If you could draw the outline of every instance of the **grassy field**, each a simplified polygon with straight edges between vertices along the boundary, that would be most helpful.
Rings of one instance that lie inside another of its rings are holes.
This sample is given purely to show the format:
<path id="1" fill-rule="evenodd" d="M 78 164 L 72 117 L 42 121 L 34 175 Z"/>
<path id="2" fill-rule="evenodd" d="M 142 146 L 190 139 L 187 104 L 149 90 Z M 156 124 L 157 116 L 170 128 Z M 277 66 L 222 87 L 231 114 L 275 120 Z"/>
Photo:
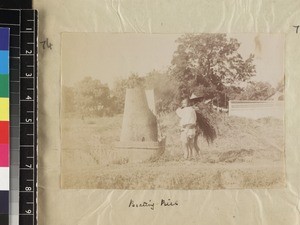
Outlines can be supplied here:
<path id="1" fill-rule="evenodd" d="M 126 157 L 122 157 L 119 150 L 114 148 L 115 142 L 119 141 L 122 121 L 122 115 L 111 117 L 81 119 L 76 117 L 62 118 L 62 130 L 61 179 L 63 188 L 90 188 L 113 189 L 211 189 L 234 188 L 280 188 L 285 186 L 284 167 L 284 133 L 282 120 L 267 118 L 256 120 L 220 115 L 215 120 L 218 136 L 213 144 L 208 145 L 203 138 L 199 137 L 199 145 L 203 156 L 190 161 L 183 160 L 179 136 L 178 118 L 171 112 L 159 118 L 159 125 L 161 132 L 166 138 L 166 148 L 164 153 L 159 159 L 146 161 L 142 163 L 130 163 Z"/>

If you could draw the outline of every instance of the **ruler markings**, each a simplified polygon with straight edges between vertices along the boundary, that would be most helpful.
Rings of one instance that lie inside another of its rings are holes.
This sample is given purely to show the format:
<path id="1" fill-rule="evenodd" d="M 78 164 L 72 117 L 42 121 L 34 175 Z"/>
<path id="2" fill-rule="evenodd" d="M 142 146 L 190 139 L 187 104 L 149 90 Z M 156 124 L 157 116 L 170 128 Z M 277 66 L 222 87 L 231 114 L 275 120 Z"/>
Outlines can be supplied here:
<path id="1" fill-rule="evenodd" d="M 36 186 L 37 186 L 37 173 L 36 169 L 37 163 L 36 153 L 37 149 L 37 141 L 36 137 L 33 137 L 33 141 L 35 144 L 35 148 L 33 152 L 34 159 L 33 159 L 35 164 L 34 171 L 34 178 L 36 181 L 36 183 L 32 186 L 34 186 L 35 193 L 34 191 L 34 202 L 33 207 L 34 211 L 36 210 L 37 194 Z M 37 47 L 34 43 L 33 46 L 35 56 L 38 53 L 36 51 Z M 36 32 L 32 35 L 34 36 L 33 40 L 37 40 L 36 33 L 38 31 L 34 31 Z M 35 111 L 37 111 L 37 106 L 36 102 L 33 102 Z M 36 29 L 37 28 L 36 21 L 35 19 L 34 22 L 33 20 L 34 26 L 32 26 Z M 36 100 L 37 100 L 37 94 L 35 89 L 34 91 L 34 95 Z M 36 133 L 37 129 L 37 124 L 34 124 L 34 130 Z M 37 215 L 35 215 L 34 222 L 35 223 L 37 223 Z M 36 77 L 37 79 L 36 72 L 36 66 L 33 70 Z M 37 89 L 37 82 L 35 78 L 34 82 L 36 83 L 34 85 Z M 33 16 L 34 18 L 36 17 L 36 13 L 34 10 Z M 36 64 L 36 60 L 34 56 L 34 59 L 33 59 L 35 66 Z M 34 118 L 38 117 L 37 116 L 35 112 L 34 114 Z"/>
<path id="2" fill-rule="evenodd" d="M 0 9 L 0 26 L 6 27 L 10 27 L 10 44 L 9 48 L 10 52 L 10 95 L 11 103 L 15 103 L 15 97 L 19 98 L 16 94 L 18 94 L 19 86 L 19 70 L 18 66 L 19 62 L 19 54 L 20 38 L 19 40 L 21 26 L 20 21 L 20 10 L 12 10 Z M 10 115 L 10 125 L 11 129 L 10 138 L 11 147 L 10 152 L 10 190 L 9 197 L 10 195 L 9 214 L 9 225 L 18 225 L 19 223 L 18 217 L 19 205 L 18 191 L 19 185 L 18 173 L 19 169 L 19 149 L 15 150 L 14 148 L 18 148 L 19 142 L 19 132 L 15 129 L 18 122 L 19 118 L 12 115 L 19 109 L 10 103 L 11 110 Z"/>
<path id="3" fill-rule="evenodd" d="M 11 200 L 15 203 L 10 205 L 10 225 L 37 225 L 36 206 L 36 199 L 37 195 L 36 184 L 37 177 L 36 168 L 37 161 L 36 156 L 36 146 L 37 116 L 35 112 L 37 109 L 36 100 L 37 98 L 35 89 L 37 85 L 36 64 L 37 50 L 36 41 L 37 15 L 35 10 L 0 10 L 0 26 L 6 27 L 10 27 L 11 33 L 10 37 L 11 41 L 10 52 L 11 65 L 10 72 L 11 84 L 10 93 L 13 100 L 11 105 L 11 153 L 11 177 Z M 29 121 L 27 123 L 21 122 L 21 120 Z M 27 99 L 20 99 L 26 96 Z M 30 114 L 29 118 L 27 114 Z"/>
<path id="4" fill-rule="evenodd" d="M 36 63 L 36 44 L 36 15 L 35 11 L 30 11 L 26 10 L 22 12 L 22 20 L 28 21 L 21 25 L 21 34 L 22 38 L 21 52 L 20 56 L 23 61 L 21 68 L 21 82 L 22 90 L 26 93 L 21 95 L 24 99 L 20 99 L 21 109 L 22 115 L 20 123 L 21 134 L 23 130 L 23 135 L 24 139 L 19 147 L 26 148 L 26 152 L 22 154 L 20 170 L 21 171 L 20 182 L 20 192 L 21 198 L 25 198 L 25 194 L 27 202 L 23 202 L 20 208 L 20 221 L 24 220 L 23 217 L 31 216 L 24 225 L 37 225 L 36 208 L 36 166 L 36 159 L 35 155 L 36 147 L 36 112 L 35 114 L 36 106 L 36 90 L 35 92 L 36 84 L 36 69 L 35 71 Z M 33 221 L 29 224 L 29 220 Z M 28 204 L 31 207 L 28 209 Z M 27 196 L 29 192 L 31 195 Z M 32 143 L 34 144 L 27 144 Z"/>

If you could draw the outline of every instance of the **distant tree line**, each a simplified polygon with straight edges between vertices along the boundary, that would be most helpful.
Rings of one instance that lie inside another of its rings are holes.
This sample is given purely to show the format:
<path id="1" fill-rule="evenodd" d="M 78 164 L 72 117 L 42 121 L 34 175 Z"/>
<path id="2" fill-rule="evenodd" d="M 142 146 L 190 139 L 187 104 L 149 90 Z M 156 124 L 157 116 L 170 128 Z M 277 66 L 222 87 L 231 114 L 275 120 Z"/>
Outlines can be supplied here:
<path id="1" fill-rule="evenodd" d="M 131 74 L 128 78 L 121 78 L 114 82 L 113 86 L 110 89 L 107 84 L 103 84 L 100 80 L 95 79 L 91 77 L 86 77 L 72 87 L 64 86 L 62 88 L 62 110 L 66 113 L 75 113 L 86 116 L 111 116 L 115 114 L 123 113 L 126 91 L 127 88 L 141 87 L 147 89 L 155 89 L 155 97 L 159 111 L 166 111 L 172 108 L 172 105 L 174 100 L 174 96 L 177 92 L 177 87 L 175 82 L 165 73 L 159 72 L 155 70 L 142 77 L 135 73 Z"/>
<path id="2" fill-rule="evenodd" d="M 284 84 L 282 80 L 275 89 L 268 82 L 255 82 L 251 79 L 256 75 L 255 65 L 253 63 L 254 55 L 250 54 L 248 58 L 244 59 L 238 52 L 240 45 L 237 39 L 227 37 L 226 34 L 189 34 L 181 36 L 177 41 L 178 45 L 177 50 L 174 52 L 170 67 L 167 71 L 158 71 L 154 70 L 142 76 L 136 73 L 132 73 L 128 78 L 121 78 L 116 81 L 111 89 L 99 80 L 90 77 L 86 77 L 82 80 L 72 87 L 62 87 L 63 105 L 63 110 L 68 113 L 80 113 L 80 115 L 113 116 L 111 115 L 123 112 L 126 89 L 141 86 L 147 89 L 154 89 L 156 102 L 158 111 L 171 111 L 175 109 L 182 98 L 189 97 L 193 93 L 206 99 L 216 100 L 221 107 L 226 107 L 228 100 L 238 99 L 241 100 L 264 100 L 273 95 L 276 91 L 283 92 Z"/>

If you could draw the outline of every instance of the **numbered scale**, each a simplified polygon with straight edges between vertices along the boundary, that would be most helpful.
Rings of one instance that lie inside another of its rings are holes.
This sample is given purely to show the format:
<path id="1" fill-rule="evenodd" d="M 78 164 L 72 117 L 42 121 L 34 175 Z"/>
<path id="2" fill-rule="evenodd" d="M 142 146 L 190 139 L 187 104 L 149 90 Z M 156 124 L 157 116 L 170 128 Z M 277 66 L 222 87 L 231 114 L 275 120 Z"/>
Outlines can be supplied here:
<path id="1" fill-rule="evenodd" d="M 21 10 L 21 30 L 20 32 L 21 40 L 20 63 L 21 61 L 20 74 L 20 152 L 19 197 L 19 225 L 37 225 L 37 215 L 36 217 L 37 205 L 36 203 L 37 199 L 37 11 L 33 10 Z"/>
<path id="2" fill-rule="evenodd" d="M 20 135 L 20 118 L 19 105 L 20 81 L 19 83 L 20 61 L 20 18 L 21 18 L 19 10 L 14 10 L 0 9 L 0 27 L 6 27 L 10 29 L 10 43 L 9 47 L 10 53 L 9 80 L 10 86 L 9 90 L 10 118 L 10 176 L 9 199 L 8 205 L 9 211 L 8 219 L 4 221 L 0 218 L 0 224 L 6 225 L 10 224 L 17 225 L 19 220 L 19 175 Z M 0 199 L 0 205 L 4 204 L 5 200 Z M 1 179 L 0 182 L 4 182 Z"/>
<path id="3" fill-rule="evenodd" d="M 10 166 L 11 170 L 10 175 L 10 198 L 9 203 L 10 207 L 9 220 L 10 225 L 37 225 L 36 207 L 37 195 L 37 101 L 37 11 L 33 10 L 0 9 L 0 27 L 10 27 L 10 120 L 11 124 L 10 129 L 10 142 L 11 146 L 10 153 Z M 1 225 L 4 221 L 0 221 Z"/>

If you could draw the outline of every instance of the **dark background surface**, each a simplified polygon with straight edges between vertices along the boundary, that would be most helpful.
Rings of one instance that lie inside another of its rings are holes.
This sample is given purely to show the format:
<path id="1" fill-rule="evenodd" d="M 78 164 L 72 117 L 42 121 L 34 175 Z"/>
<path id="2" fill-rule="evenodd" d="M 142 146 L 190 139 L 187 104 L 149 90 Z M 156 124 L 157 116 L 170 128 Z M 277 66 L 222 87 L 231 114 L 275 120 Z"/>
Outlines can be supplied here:
<path id="1" fill-rule="evenodd" d="M 11 9 L 31 9 L 32 7 L 32 0 L 0 0 L 0 8 Z"/>

